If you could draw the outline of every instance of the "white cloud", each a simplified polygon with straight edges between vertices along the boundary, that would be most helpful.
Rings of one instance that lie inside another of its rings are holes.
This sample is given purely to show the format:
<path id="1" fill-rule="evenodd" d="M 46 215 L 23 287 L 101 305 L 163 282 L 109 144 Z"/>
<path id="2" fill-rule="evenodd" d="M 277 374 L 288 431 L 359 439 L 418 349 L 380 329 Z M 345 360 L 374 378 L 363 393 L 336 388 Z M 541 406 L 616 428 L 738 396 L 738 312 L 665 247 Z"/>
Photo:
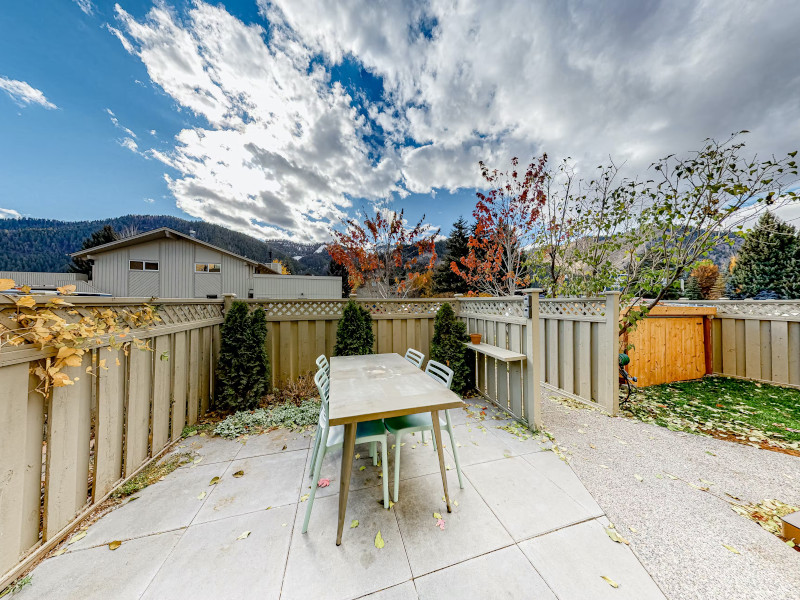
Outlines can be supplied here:
<path id="1" fill-rule="evenodd" d="M 134 139 L 129 137 L 119 140 L 119 144 L 123 147 L 133 152 L 138 153 L 138 146 Z"/>
<path id="2" fill-rule="evenodd" d="M 198 0 L 183 14 L 160 2 L 140 21 L 117 5 L 117 27 L 108 27 L 128 52 L 142 60 L 152 82 L 173 98 L 178 108 L 192 111 L 204 124 L 179 132 L 170 151 L 149 149 L 146 153 L 178 171 L 166 180 L 180 207 L 195 216 L 263 237 L 325 238 L 329 225 L 360 199 L 382 206 L 408 193 L 480 186 L 478 159 L 504 168 L 515 154 L 522 160 L 546 150 L 553 161 L 572 155 L 579 170 L 589 171 L 610 154 L 634 176 L 659 156 L 698 147 L 706 136 L 726 137 L 730 132 L 749 128 L 749 150 L 780 153 L 795 148 L 800 122 L 800 67 L 793 56 L 800 5 L 772 0 L 759 3 L 668 0 L 600 5 L 582 0 L 566 3 L 534 3 L 517 0 L 432 0 L 429 4 L 407 0 L 379 4 L 368 0 L 259 0 L 263 23 L 246 25 L 225 10 Z M 383 83 L 382 96 L 366 98 L 330 81 L 331 67 L 347 59 L 357 62 Z M 383 131 L 383 146 L 376 148 L 368 140 L 377 130 Z"/>
<path id="3" fill-rule="evenodd" d="M 152 198 L 146 198 L 145 197 L 144 202 L 150 204 L 152 204 L 156 201 Z"/>
<path id="4" fill-rule="evenodd" d="M 47 109 L 53 110 L 59 107 L 47 100 L 43 92 L 31 86 L 27 83 L 23 81 L 15 80 L 0 76 L 0 89 L 4 90 L 19 106 L 24 107 L 32 104 L 39 105 Z"/>
<path id="5" fill-rule="evenodd" d="M 126 127 L 121 124 L 113 111 L 106 107 L 105 111 L 109 115 L 112 122 L 115 127 L 126 133 L 128 137 L 137 138 L 137 135 L 133 131 Z"/>
<path id="6" fill-rule="evenodd" d="M 79 7 L 81 11 L 88 15 L 92 15 L 94 12 L 94 6 L 91 0 L 73 0 L 74 3 Z"/>
<path id="7" fill-rule="evenodd" d="M 11 219 L 22 218 L 22 214 L 15 210 L 14 209 L 0 208 L 0 219 Z"/>

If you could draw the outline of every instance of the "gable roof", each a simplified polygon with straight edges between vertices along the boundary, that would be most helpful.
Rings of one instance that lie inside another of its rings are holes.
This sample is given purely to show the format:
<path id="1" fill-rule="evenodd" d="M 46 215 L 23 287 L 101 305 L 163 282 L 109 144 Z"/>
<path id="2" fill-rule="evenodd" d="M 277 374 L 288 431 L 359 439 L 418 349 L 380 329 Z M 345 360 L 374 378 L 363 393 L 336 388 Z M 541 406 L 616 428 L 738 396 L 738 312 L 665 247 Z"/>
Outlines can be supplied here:
<path id="1" fill-rule="evenodd" d="M 163 227 L 142 233 L 73 253 L 69 256 L 76 258 L 91 259 L 93 255 L 101 254 L 109 251 L 162 239 L 178 239 L 186 241 L 214 250 L 243 261 L 251 265 L 258 266 L 275 272 L 270 265 L 239 255 L 168 227 Z"/>

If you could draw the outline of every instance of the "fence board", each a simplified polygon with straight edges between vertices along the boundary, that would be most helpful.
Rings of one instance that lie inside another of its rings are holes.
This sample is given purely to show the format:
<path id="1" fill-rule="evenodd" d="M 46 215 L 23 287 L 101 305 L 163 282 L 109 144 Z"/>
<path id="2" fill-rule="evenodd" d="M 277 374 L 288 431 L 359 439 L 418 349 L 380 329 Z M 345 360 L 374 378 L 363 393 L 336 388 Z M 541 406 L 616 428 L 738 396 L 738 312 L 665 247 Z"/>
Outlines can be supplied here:
<path id="1" fill-rule="evenodd" d="M 186 424 L 188 397 L 188 368 L 187 335 L 186 331 L 174 334 L 172 342 L 174 360 L 170 360 L 172 372 L 172 411 L 171 426 L 172 440 L 180 436 Z"/>
<path id="2" fill-rule="evenodd" d="M 130 367 L 127 412 L 125 435 L 126 442 L 125 465 L 125 476 L 129 475 L 145 462 L 149 454 L 148 450 L 150 430 L 150 411 L 152 392 L 152 353 L 144 350 L 139 350 L 132 348 L 129 354 L 129 363 Z"/>
<path id="3" fill-rule="evenodd" d="M 170 352 L 171 343 L 170 336 L 160 336 L 155 338 L 154 347 L 153 413 L 152 426 L 152 449 L 154 454 L 163 448 L 170 438 L 169 424 L 170 414 L 171 379 L 171 362 L 175 358 Z M 207 335 L 210 339 L 210 329 Z"/>
<path id="4" fill-rule="evenodd" d="M 211 375 L 211 361 L 212 355 L 211 351 L 212 347 L 211 328 L 206 327 L 200 330 L 201 341 L 200 360 L 199 383 L 200 407 L 200 415 L 205 413 L 209 410 L 211 391 L 210 387 Z"/>
<path id="5" fill-rule="evenodd" d="M 789 362 L 788 371 L 790 384 L 800 386 L 800 322 L 790 322 L 788 329 L 788 350 Z"/>
<path id="6" fill-rule="evenodd" d="M 95 441 L 95 466 L 93 498 L 100 498 L 109 492 L 122 476 L 125 385 L 126 376 L 125 353 L 118 349 L 106 349 L 99 354 L 106 361 L 107 369 L 98 368 L 97 383 L 97 417 Z"/>
<path id="7" fill-rule="evenodd" d="M 199 383 L 198 379 L 199 371 L 199 330 L 196 329 L 189 332 L 188 346 L 188 362 L 187 383 L 188 387 L 187 402 L 187 425 L 193 425 L 198 421 L 199 401 Z"/>
<path id="8" fill-rule="evenodd" d="M 785 321 L 774 321 L 770 323 L 771 343 L 771 380 L 778 383 L 789 384 L 789 370 L 788 335 L 789 323 Z"/>
<path id="9" fill-rule="evenodd" d="M 754 321 L 759 324 L 760 332 L 760 344 L 759 355 L 760 361 L 761 379 L 769 381 L 772 381 L 771 348 L 771 342 L 770 321 L 762 321 Z"/>

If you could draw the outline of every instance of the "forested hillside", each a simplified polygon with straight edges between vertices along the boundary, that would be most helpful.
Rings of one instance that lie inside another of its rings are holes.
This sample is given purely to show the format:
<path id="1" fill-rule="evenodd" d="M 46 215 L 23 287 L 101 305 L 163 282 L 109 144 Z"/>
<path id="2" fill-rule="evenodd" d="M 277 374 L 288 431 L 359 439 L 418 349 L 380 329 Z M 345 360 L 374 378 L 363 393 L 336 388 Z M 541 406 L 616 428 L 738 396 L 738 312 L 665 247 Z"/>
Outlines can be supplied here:
<path id="1" fill-rule="evenodd" d="M 232 231 L 220 226 L 198 221 L 190 221 L 172 216 L 129 215 L 107 220 L 69 222 L 45 219 L 0 219 L 0 270 L 64 272 L 70 262 L 69 254 L 79 250 L 84 239 L 105 225 L 109 225 L 118 233 L 128 234 L 139 233 L 162 227 L 168 227 L 183 233 L 194 230 L 199 239 L 244 256 L 266 263 L 272 258 L 279 259 L 295 274 L 326 274 L 329 260 L 327 252 L 313 253 L 320 245 L 315 246 L 312 251 L 312 259 L 307 262 L 294 260 L 286 250 L 296 250 L 297 248 L 289 246 L 284 249 L 285 242 L 263 242 L 248 235 Z"/>

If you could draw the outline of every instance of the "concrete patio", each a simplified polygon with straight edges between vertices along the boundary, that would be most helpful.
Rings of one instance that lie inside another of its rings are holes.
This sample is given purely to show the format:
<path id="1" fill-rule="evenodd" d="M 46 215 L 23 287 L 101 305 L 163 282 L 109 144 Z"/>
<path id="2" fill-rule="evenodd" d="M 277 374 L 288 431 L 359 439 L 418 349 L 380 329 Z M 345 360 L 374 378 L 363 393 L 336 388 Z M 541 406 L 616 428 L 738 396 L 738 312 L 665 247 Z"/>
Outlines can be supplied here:
<path id="1" fill-rule="evenodd" d="M 417 436 L 404 443 L 400 500 L 389 510 L 383 510 L 380 468 L 373 467 L 366 446 L 357 447 L 346 519 L 359 521 L 358 527 L 345 529 L 342 546 L 335 547 L 340 453 L 328 455 L 321 471 L 332 485 L 319 489 L 308 534 L 300 533 L 309 481 L 312 434 L 279 430 L 240 441 L 196 436 L 180 443 L 177 452 L 192 450 L 201 459 L 172 473 L 90 526 L 85 537 L 67 546 L 67 553 L 46 560 L 33 571 L 33 581 L 18 594 L 18 598 L 132 599 L 193 598 L 326 599 L 369 598 L 387 600 L 509 597 L 564 600 L 618 598 L 642 600 L 665 598 L 628 546 L 612 541 L 603 528 L 609 521 L 573 472 L 539 437 L 523 440 L 499 427 L 509 422 L 490 418 L 479 421 L 482 405 L 470 400 L 472 411 L 452 411 L 466 487 L 460 490 L 448 440 L 448 484 L 454 505 L 452 514 L 446 514 L 436 453 Z M 435 511 L 445 518 L 445 530 L 436 527 Z M 379 530 L 386 546 L 378 550 L 374 542 Z M 109 542 L 122 540 L 120 548 L 110 551 Z M 614 589 L 602 576 L 619 584 Z"/>

